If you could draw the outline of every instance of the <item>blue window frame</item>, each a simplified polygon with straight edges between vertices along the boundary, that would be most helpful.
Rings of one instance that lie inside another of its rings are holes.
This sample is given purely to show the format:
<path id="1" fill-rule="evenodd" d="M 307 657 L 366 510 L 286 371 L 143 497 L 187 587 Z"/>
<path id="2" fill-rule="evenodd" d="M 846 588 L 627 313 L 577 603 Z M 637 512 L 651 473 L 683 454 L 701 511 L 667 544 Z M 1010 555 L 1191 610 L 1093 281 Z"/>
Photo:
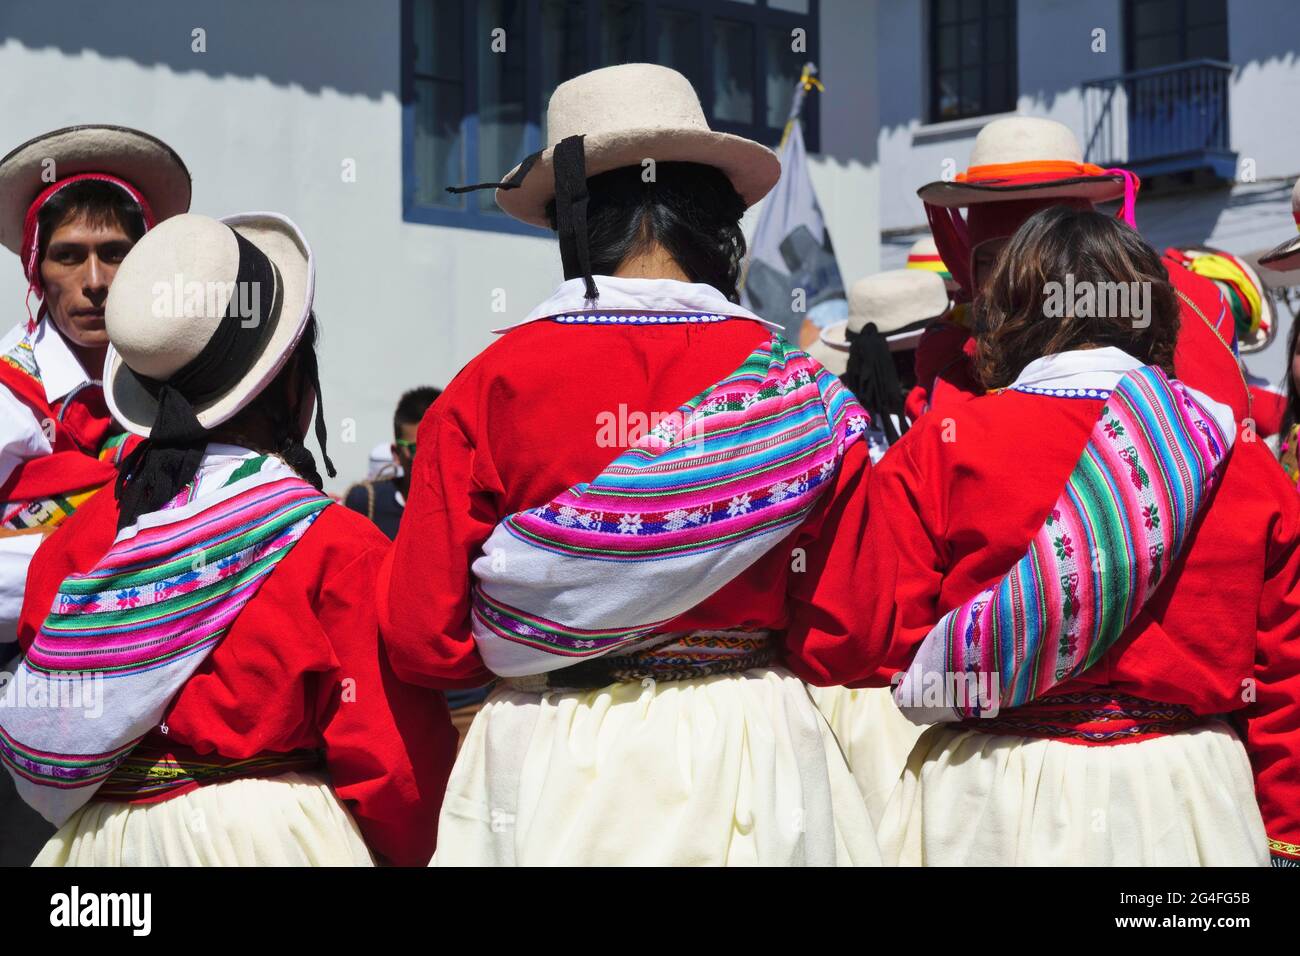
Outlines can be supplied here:
<path id="1" fill-rule="evenodd" d="M 795 83 L 804 62 L 817 60 L 818 0 L 402 0 L 402 69 L 403 213 L 404 221 L 542 236 L 546 232 L 508 218 L 496 208 L 491 190 L 455 195 L 446 193 L 445 186 L 500 180 L 518 161 L 545 143 L 545 108 L 554 87 L 565 80 L 596 67 L 626 62 L 653 61 L 678 69 L 693 82 L 711 126 L 775 146 L 780 139 Z M 817 97 L 809 97 L 804 108 L 805 139 L 811 152 L 820 142 Z M 795 53 L 791 38 L 801 28 L 807 49 Z"/>

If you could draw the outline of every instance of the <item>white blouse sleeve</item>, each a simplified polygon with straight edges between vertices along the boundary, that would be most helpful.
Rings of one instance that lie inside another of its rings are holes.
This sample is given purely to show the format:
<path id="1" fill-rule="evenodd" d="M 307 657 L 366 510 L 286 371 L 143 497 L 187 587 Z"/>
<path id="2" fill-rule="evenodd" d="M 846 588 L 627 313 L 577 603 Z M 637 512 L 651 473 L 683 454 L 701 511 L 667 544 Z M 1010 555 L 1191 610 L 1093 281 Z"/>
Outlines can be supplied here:
<path id="1" fill-rule="evenodd" d="M 52 453 L 52 447 L 40 422 L 30 408 L 16 398 L 8 388 L 0 386 L 0 485 L 7 481 L 13 471 L 21 462 Z"/>

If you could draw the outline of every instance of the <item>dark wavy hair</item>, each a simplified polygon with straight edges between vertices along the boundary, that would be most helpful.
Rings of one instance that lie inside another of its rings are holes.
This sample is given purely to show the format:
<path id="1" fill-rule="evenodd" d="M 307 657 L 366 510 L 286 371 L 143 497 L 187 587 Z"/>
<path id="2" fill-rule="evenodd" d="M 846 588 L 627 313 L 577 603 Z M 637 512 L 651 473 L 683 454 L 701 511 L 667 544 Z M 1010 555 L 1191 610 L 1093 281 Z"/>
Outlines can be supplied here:
<path id="1" fill-rule="evenodd" d="M 739 302 L 738 281 L 747 246 L 739 223 L 747 207 L 724 173 L 711 166 L 686 162 L 657 162 L 653 181 L 644 182 L 642 166 L 624 167 L 593 176 L 588 181 L 587 223 L 592 274 L 612 275 L 624 261 L 659 244 L 694 282 L 709 284 L 733 302 Z M 552 200 L 545 209 L 552 228 L 556 225 L 555 204 Z"/>
<path id="2" fill-rule="evenodd" d="M 1000 253 L 974 305 L 977 372 L 987 389 L 1009 386 L 1028 363 L 1040 357 L 1086 346 L 1113 346 L 1173 376 L 1173 356 L 1179 325 L 1178 299 L 1157 253 L 1131 228 L 1116 218 L 1093 211 L 1056 206 L 1038 212 L 1023 223 Z M 1120 314 L 1075 315 L 1075 303 L 1064 300 L 1069 275 L 1076 290 L 1092 289 L 1097 303 L 1112 283 L 1141 283 L 1149 289 L 1146 315 L 1137 315 L 1129 298 Z"/>
<path id="3" fill-rule="evenodd" d="M 1300 340 L 1300 319 L 1294 319 L 1288 338 L 1288 347 L 1286 363 L 1286 404 L 1283 419 L 1281 435 L 1285 441 L 1290 431 L 1300 420 L 1300 388 L 1292 371 L 1294 360 Z"/>

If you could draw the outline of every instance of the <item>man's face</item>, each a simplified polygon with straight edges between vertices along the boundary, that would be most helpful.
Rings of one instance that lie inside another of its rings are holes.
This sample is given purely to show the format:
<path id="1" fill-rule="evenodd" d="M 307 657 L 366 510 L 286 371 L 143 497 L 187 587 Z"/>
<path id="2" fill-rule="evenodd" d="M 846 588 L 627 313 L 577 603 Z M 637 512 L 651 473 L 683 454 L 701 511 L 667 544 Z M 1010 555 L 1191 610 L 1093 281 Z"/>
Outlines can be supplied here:
<path id="1" fill-rule="evenodd" d="M 49 314 L 56 327 L 73 345 L 89 349 L 104 349 L 108 343 L 104 317 L 104 307 L 109 288 L 118 267 L 134 243 L 119 224 L 91 226 L 80 214 L 57 226 L 50 235 L 45 254 L 40 264 L 40 273 Z"/>
<path id="2" fill-rule="evenodd" d="M 402 467 L 405 474 L 410 475 L 416 448 L 416 440 L 418 429 L 418 423 L 403 423 L 399 429 L 399 441 L 392 445 L 392 453 L 395 462 Z"/>

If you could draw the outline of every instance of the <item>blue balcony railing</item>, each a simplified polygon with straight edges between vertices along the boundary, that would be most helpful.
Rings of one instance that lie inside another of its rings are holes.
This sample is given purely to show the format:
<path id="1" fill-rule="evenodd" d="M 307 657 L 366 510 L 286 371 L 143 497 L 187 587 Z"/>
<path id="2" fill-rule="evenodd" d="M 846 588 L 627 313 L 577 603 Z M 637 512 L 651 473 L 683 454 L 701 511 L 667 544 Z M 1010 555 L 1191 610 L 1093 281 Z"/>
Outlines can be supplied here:
<path id="1" fill-rule="evenodd" d="M 1122 166 L 1144 176 L 1208 169 L 1221 178 L 1232 179 L 1236 171 L 1236 155 L 1229 147 L 1229 82 L 1233 67 L 1227 63 L 1202 59 L 1083 83 L 1086 161 L 1106 166 Z"/>

